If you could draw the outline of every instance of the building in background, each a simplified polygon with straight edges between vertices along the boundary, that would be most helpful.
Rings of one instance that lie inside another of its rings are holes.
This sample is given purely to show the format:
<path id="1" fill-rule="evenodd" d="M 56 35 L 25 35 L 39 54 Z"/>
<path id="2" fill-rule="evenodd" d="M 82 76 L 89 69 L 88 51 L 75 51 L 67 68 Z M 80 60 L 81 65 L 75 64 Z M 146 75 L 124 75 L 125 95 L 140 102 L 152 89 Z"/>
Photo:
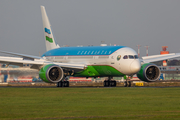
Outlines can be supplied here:
<path id="1" fill-rule="evenodd" d="M 0 82 L 32 82 L 33 77 L 34 78 L 38 78 L 39 77 L 39 73 L 38 70 L 32 69 L 30 69 L 30 65 L 25 65 L 22 67 L 20 67 L 12 65 L 7 66 L 6 64 L 0 64 Z"/>

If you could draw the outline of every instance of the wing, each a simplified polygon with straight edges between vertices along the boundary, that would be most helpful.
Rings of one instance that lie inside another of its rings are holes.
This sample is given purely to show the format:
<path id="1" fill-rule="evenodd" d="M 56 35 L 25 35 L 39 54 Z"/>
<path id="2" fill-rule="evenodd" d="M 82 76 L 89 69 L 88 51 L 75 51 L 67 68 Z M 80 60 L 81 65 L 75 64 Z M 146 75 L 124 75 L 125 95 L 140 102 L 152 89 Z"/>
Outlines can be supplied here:
<path id="1" fill-rule="evenodd" d="M 29 55 L 22 54 L 10 52 L 4 51 L 0 51 L 2 53 L 13 55 L 21 57 L 23 57 L 23 59 L 41 59 L 41 57 L 40 57 Z"/>
<path id="2" fill-rule="evenodd" d="M 172 53 L 172 54 L 158 55 L 146 56 L 142 57 L 142 58 L 141 62 L 146 63 L 159 61 L 173 58 L 180 57 L 180 53 Z"/>
<path id="3" fill-rule="evenodd" d="M 38 57 L 34 56 L 21 54 L 9 52 L 4 51 L 0 51 L 0 52 L 13 55 L 20 56 L 18 57 L 10 57 L 0 56 L 0 63 L 2 63 L 10 65 L 14 65 L 21 66 L 21 68 L 24 64 L 28 64 L 33 65 L 30 67 L 36 69 L 40 69 L 44 66 L 50 64 L 54 64 L 58 65 L 64 69 L 73 70 L 82 70 L 86 68 L 86 65 L 84 64 L 68 63 L 61 63 L 49 61 L 42 57 Z"/>

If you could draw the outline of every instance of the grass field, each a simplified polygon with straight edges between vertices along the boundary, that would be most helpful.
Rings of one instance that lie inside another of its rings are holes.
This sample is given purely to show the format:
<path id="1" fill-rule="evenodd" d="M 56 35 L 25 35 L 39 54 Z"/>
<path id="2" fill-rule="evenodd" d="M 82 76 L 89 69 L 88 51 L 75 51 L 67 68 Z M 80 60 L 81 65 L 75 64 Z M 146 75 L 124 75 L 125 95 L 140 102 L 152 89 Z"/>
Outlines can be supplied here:
<path id="1" fill-rule="evenodd" d="M 8 87 L 6 88 L 0 88 L 0 120 L 5 119 L 26 119 L 64 119 L 76 119 L 74 120 L 83 119 L 81 120 L 88 119 L 103 119 L 107 120 L 114 119 L 136 119 L 141 120 L 148 119 L 168 119 L 170 120 L 175 119 L 180 120 L 180 87 L 170 88 L 152 88 L 138 87 L 126 88 L 122 87 L 112 88 L 53 88 L 24 88 Z"/>

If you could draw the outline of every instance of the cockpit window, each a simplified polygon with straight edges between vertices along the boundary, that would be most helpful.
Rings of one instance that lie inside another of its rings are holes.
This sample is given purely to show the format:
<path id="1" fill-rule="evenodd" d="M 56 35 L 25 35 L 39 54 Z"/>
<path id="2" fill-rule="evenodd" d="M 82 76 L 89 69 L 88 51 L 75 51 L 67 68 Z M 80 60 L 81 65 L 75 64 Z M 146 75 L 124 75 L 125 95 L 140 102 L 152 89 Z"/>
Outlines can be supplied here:
<path id="1" fill-rule="evenodd" d="M 122 58 L 124 59 L 128 59 L 128 56 L 126 55 Z"/>
<path id="2" fill-rule="evenodd" d="M 133 55 L 129 55 L 129 59 L 134 59 L 134 56 Z"/>
<path id="3" fill-rule="evenodd" d="M 138 59 L 138 55 L 126 55 L 122 58 L 125 59 Z"/>
<path id="4" fill-rule="evenodd" d="M 138 59 L 138 55 L 134 55 L 135 59 Z"/>

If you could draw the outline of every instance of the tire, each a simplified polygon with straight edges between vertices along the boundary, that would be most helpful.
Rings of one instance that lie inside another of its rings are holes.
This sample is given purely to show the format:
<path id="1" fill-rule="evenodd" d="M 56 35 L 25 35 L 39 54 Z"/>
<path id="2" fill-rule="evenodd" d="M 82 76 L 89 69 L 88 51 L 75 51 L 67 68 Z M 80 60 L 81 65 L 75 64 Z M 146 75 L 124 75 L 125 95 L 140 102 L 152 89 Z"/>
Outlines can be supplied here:
<path id="1" fill-rule="evenodd" d="M 66 87 L 67 85 L 67 81 L 63 81 L 63 87 Z"/>
<path id="2" fill-rule="evenodd" d="M 64 87 L 69 87 L 69 81 L 64 81 Z"/>
<path id="3" fill-rule="evenodd" d="M 58 88 L 59 86 L 59 82 L 55 85 L 57 85 Z"/>
<path id="4" fill-rule="evenodd" d="M 114 87 L 116 87 L 116 83 L 117 83 L 114 79 Z"/>
<path id="5" fill-rule="evenodd" d="M 63 81 L 60 81 L 59 83 L 59 87 L 63 87 Z"/>
<path id="6" fill-rule="evenodd" d="M 131 87 L 131 81 L 128 81 L 128 87 Z"/>
<path id="7" fill-rule="evenodd" d="M 126 81 L 124 83 L 124 87 L 127 87 L 128 85 Z"/>
<path id="8" fill-rule="evenodd" d="M 104 87 L 108 87 L 106 85 L 106 80 L 104 80 Z"/>
<path id="9" fill-rule="evenodd" d="M 67 87 L 69 87 L 69 81 L 67 81 Z"/>
<path id="10" fill-rule="evenodd" d="M 111 81 L 110 82 L 110 86 L 112 87 L 116 87 L 116 82 L 117 81 L 113 80 Z"/>
<path id="11" fill-rule="evenodd" d="M 109 87 L 110 86 L 110 82 L 106 80 L 104 82 L 104 87 Z"/>
<path id="12" fill-rule="evenodd" d="M 57 83 L 57 87 L 62 87 L 62 81 L 61 81 Z"/>

